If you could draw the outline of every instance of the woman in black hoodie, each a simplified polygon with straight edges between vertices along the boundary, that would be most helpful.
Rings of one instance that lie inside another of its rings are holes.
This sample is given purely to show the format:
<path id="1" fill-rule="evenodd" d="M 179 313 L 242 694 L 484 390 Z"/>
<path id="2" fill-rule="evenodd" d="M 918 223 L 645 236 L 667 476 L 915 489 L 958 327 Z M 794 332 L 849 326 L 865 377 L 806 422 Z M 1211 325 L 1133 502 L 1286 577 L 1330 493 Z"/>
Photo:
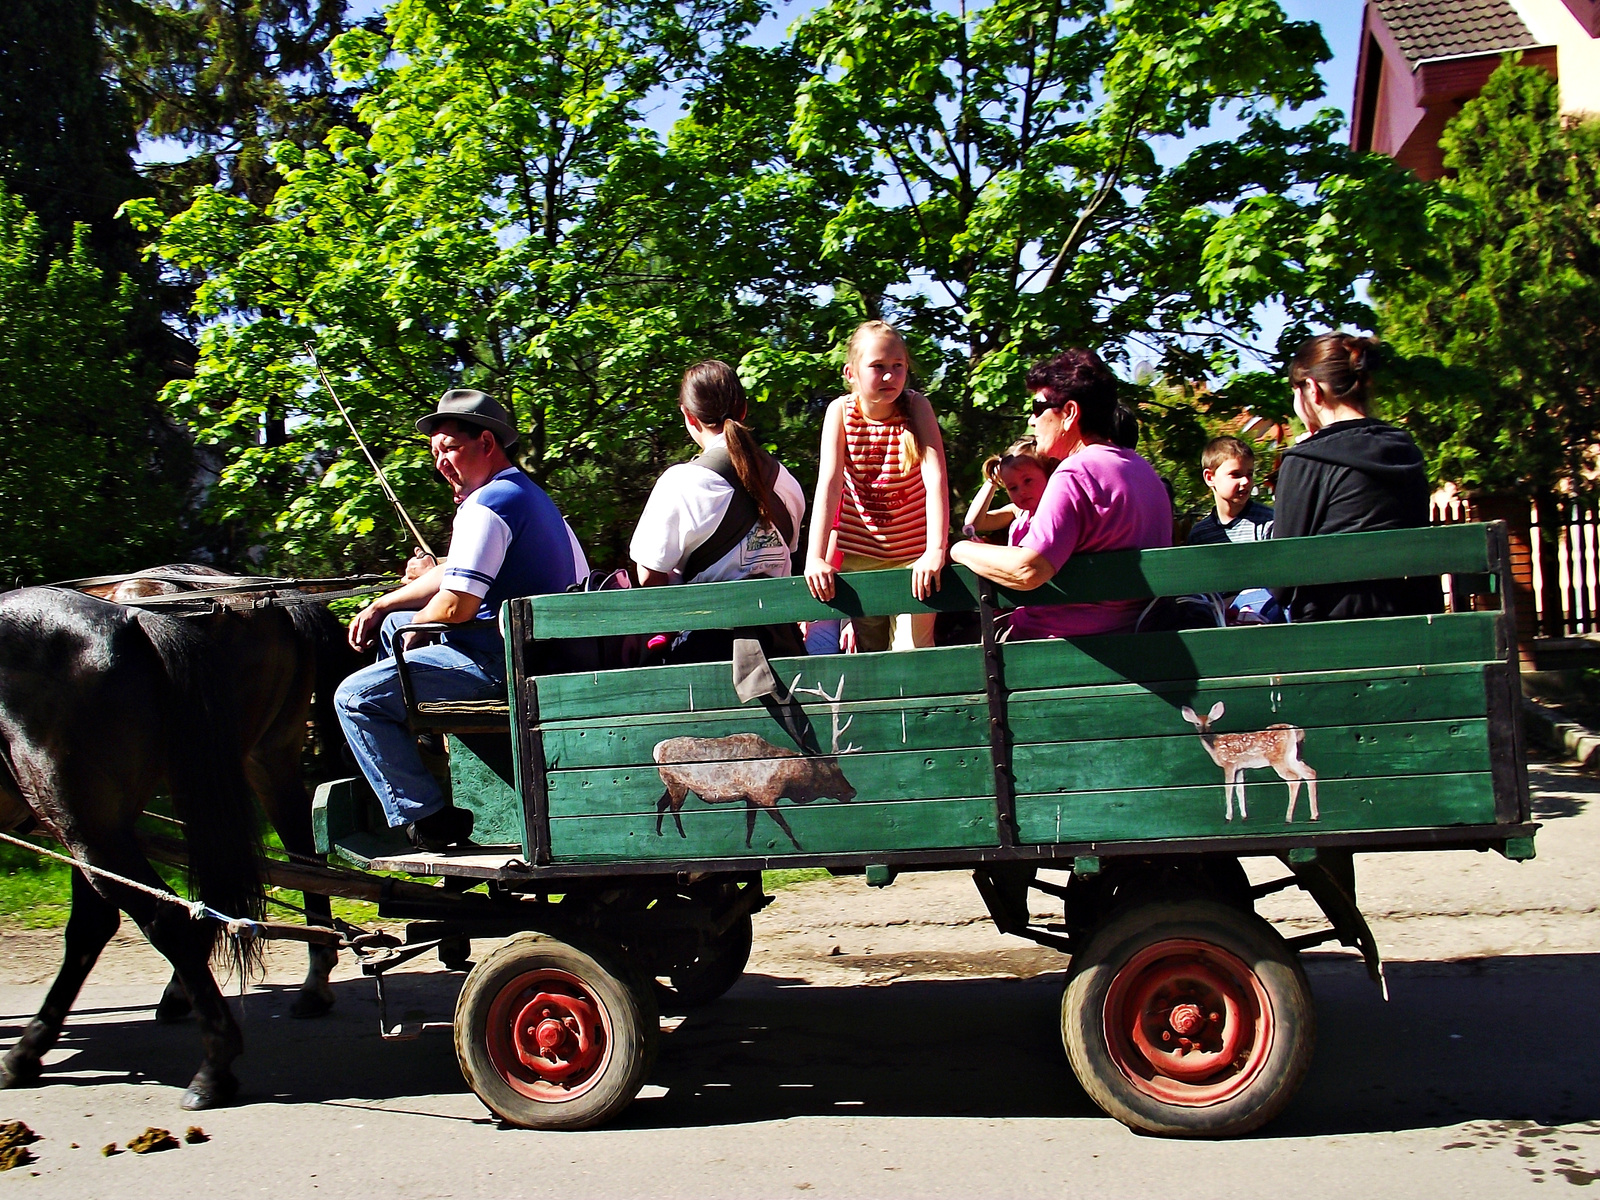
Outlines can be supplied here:
<path id="1" fill-rule="evenodd" d="M 1429 524 L 1429 484 L 1424 457 L 1406 432 L 1369 416 L 1370 374 L 1376 358 L 1376 341 L 1341 332 L 1314 336 L 1300 347 L 1289 367 L 1295 411 L 1312 435 L 1285 451 L 1280 463 L 1275 494 L 1274 538 L 1419 527 Z M 1421 577 L 1294 588 L 1288 599 L 1293 622 L 1403 615 L 1441 611 L 1443 597 L 1436 577 Z"/>

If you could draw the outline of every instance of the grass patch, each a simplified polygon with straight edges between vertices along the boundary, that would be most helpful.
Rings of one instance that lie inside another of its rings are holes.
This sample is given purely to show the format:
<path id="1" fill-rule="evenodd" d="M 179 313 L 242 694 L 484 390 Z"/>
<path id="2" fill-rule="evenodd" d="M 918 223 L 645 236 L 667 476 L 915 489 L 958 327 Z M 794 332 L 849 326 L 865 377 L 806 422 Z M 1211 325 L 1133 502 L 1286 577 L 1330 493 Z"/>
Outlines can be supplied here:
<path id="1" fill-rule="evenodd" d="M 768 893 L 800 884 L 833 877 L 826 868 L 796 868 L 764 871 L 762 877 L 763 887 Z"/>

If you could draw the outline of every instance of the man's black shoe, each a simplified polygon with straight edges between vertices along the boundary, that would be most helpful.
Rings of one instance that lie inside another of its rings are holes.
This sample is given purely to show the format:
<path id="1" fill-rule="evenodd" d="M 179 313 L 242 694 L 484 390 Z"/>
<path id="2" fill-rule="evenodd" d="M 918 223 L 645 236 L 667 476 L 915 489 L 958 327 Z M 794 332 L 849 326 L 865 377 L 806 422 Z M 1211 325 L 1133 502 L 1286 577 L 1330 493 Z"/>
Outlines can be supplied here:
<path id="1" fill-rule="evenodd" d="M 445 851 L 452 845 L 468 841 L 475 821 L 473 812 L 448 806 L 405 826 L 407 837 L 412 846 L 420 850 L 437 853 Z"/>

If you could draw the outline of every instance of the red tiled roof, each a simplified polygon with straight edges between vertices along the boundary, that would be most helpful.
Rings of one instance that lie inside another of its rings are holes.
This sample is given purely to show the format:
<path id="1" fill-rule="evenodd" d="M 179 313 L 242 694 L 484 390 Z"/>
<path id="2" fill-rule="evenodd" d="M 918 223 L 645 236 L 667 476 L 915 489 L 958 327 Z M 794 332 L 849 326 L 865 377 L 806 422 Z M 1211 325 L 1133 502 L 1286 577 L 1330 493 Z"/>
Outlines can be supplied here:
<path id="1" fill-rule="evenodd" d="M 1529 48 L 1538 44 L 1508 0 L 1374 0 L 1383 21 L 1411 65 L 1427 59 Z"/>

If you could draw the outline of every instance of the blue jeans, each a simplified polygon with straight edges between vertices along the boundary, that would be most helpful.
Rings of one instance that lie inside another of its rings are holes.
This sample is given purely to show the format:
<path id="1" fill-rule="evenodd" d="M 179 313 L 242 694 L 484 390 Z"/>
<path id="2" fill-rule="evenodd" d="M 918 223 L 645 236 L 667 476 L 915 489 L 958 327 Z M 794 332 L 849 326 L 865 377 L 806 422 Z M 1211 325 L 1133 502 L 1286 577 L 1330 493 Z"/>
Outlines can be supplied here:
<path id="1" fill-rule="evenodd" d="M 413 620 L 416 613 L 402 612 L 389 615 L 381 625 L 379 661 L 348 676 L 334 693 L 337 714 L 356 762 L 377 796 L 392 827 L 408 824 L 441 810 L 447 802 L 442 789 L 423 763 L 414 737 L 406 723 L 406 712 L 392 647 L 396 631 Z M 406 662 L 416 701 L 492 699 L 506 695 L 504 647 L 494 621 L 476 621 L 444 635 L 443 643 L 407 647 Z"/>

